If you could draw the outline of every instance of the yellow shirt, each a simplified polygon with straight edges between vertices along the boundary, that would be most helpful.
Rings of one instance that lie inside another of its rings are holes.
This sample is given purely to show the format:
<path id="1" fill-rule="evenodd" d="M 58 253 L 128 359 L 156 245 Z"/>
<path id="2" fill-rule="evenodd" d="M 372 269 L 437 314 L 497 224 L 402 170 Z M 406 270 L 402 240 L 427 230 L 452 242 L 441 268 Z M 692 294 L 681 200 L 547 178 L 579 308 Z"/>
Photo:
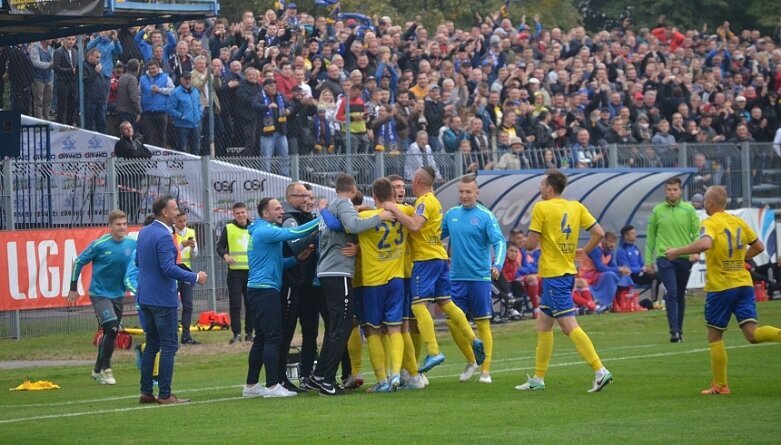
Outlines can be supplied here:
<path id="1" fill-rule="evenodd" d="M 399 222 L 383 222 L 375 228 L 358 234 L 358 239 L 360 247 L 359 263 L 360 277 L 360 285 L 365 286 L 379 286 L 387 284 L 391 279 L 403 277 L 405 265 L 405 248 L 407 235 L 406 230 Z M 380 213 L 383 209 L 377 209 L 360 212 L 359 217 L 364 218 L 369 218 Z M 398 206 L 407 213 L 412 214 L 412 208 L 406 209 L 400 205 Z"/>
<path id="2" fill-rule="evenodd" d="M 419 231 L 410 235 L 412 251 L 412 261 L 424 261 L 436 259 L 448 259 L 447 253 L 441 240 L 441 229 L 443 214 L 441 204 L 431 191 L 418 198 L 415 203 L 414 213 L 425 218 L 426 221 Z"/>
<path id="3" fill-rule="evenodd" d="M 577 248 L 580 229 L 589 229 L 597 222 L 584 205 L 577 201 L 571 201 L 560 198 L 536 202 L 532 212 L 532 219 L 529 230 L 539 233 L 541 238 L 541 253 L 539 265 L 539 275 L 543 277 L 555 277 L 577 273 L 574 262 Z"/>
<path id="4" fill-rule="evenodd" d="M 744 286 L 753 286 L 750 272 L 744 268 L 746 247 L 757 240 L 757 236 L 749 226 L 739 217 L 723 212 L 718 212 L 703 221 L 701 225 L 700 236 L 712 238 L 712 247 L 707 250 L 705 258 L 706 262 L 706 273 L 704 291 L 709 292 L 717 292 Z"/>
<path id="5" fill-rule="evenodd" d="M 403 278 L 411 278 L 412 274 L 412 268 L 413 264 L 412 255 L 412 247 L 410 243 L 404 243 L 404 271 Z M 414 212 L 414 207 L 407 204 L 397 204 L 406 214 L 411 216 Z"/>

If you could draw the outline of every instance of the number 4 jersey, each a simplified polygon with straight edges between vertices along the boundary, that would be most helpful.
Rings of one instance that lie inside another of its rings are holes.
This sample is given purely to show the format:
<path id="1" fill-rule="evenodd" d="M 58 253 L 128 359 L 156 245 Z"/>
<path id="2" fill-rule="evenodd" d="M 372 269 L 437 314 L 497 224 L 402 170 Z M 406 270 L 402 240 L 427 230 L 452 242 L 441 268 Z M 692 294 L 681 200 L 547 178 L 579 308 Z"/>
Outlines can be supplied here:
<path id="1" fill-rule="evenodd" d="M 360 282 L 362 286 L 379 286 L 387 284 L 392 278 L 403 278 L 405 263 L 408 259 L 406 255 L 407 242 L 407 232 L 399 222 L 383 222 L 373 229 L 360 233 L 358 237 L 360 248 L 359 260 Z M 381 213 L 382 209 L 378 209 L 360 212 L 359 217 L 368 218 Z M 403 212 L 411 216 L 414 210 L 411 206 L 397 205 Z"/>
<path id="2" fill-rule="evenodd" d="M 575 257 L 578 244 L 580 229 L 589 230 L 596 222 L 595 218 L 591 215 L 584 205 L 577 201 L 571 201 L 559 198 L 536 202 L 532 212 L 532 219 L 529 230 L 540 234 L 541 242 L 541 253 L 539 265 L 539 276 L 544 277 L 556 277 L 571 274 L 576 274 Z"/>
<path id="3" fill-rule="evenodd" d="M 718 212 L 701 222 L 700 237 L 709 237 L 712 241 L 712 246 L 706 253 L 706 281 L 704 289 L 707 292 L 716 292 L 739 287 L 753 285 L 750 273 L 744 266 L 745 260 L 746 246 L 752 244 L 757 240 L 757 236 L 747 224 L 741 218 L 722 212 Z"/>

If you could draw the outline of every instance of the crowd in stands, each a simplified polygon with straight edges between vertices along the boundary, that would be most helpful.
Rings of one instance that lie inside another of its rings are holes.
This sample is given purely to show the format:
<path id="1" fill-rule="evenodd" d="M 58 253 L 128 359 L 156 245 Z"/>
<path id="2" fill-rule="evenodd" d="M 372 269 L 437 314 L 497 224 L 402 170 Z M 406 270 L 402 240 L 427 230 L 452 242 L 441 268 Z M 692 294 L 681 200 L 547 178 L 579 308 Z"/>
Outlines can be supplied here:
<path id="1" fill-rule="evenodd" d="M 727 21 L 713 31 L 678 28 L 661 16 L 656 28 L 637 28 L 628 20 L 619 28 L 588 34 L 583 27 L 564 29 L 546 26 L 539 18 L 511 17 L 503 9 L 475 22 L 471 28 L 459 29 L 450 21 L 428 29 L 416 20 L 397 24 L 390 16 L 373 20 L 341 14 L 340 7 L 306 12 L 289 3 L 259 14 L 247 10 L 237 22 L 222 18 L 102 32 L 86 37 L 84 56 L 74 51 L 74 36 L 1 49 L 0 73 L 10 86 L 10 109 L 71 125 L 79 124 L 78 93 L 79 72 L 84 85 L 84 123 L 88 129 L 116 134 L 121 121 L 130 121 L 146 143 L 198 154 L 208 153 L 212 113 L 217 155 L 273 156 L 344 152 L 348 127 L 352 153 L 395 152 L 419 154 L 417 163 L 424 164 L 428 154 L 462 152 L 466 171 L 489 168 L 608 167 L 607 144 L 649 144 L 632 150 L 622 165 L 665 168 L 680 143 L 781 142 L 781 43 L 778 31 L 768 38 L 755 29 L 732 30 Z M 719 166 L 701 157 L 703 175 L 714 175 Z"/>

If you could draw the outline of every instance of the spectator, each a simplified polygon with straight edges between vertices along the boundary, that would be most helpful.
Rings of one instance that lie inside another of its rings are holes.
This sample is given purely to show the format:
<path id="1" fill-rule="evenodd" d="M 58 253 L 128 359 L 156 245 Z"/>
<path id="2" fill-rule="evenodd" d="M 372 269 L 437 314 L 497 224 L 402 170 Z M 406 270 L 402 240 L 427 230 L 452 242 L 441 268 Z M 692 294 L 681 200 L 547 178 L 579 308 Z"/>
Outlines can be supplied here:
<path id="1" fill-rule="evenodd" d="M 121 76 L 117 85 L 117 98 L 115 107 L 120 123 L 126 121 L 130 123 L 136 131 L 141 118 L 141 106 L 138 75 L 140 67 L 139 61 L 135 59 L 131 59 L 127 62 L 125 73 Z"/>
<path id="2" fill-rule="evenodd" d="M 192 77 L 191 73 L 187 72 L 182 74 L 180 79 L 181 83 L 180 86 L 176 87 L 168 100 L 168 106 L 167 111 L 168 115 L 172 117 L 173 121 L 175 148 L 180 151 L 197 155 L 201 154 L 200 149 L 200 126 L 203 115 L 200 103 L 200 92 L 195 88 L 191 86 Z"/>
<path id="3" fill-rule="evenodd" d="M 141 106 L 141 120 L 145 140 L 151 145 L 165 148 L 168 144 L 167 132 L 168 118 L 167 113 L 169 96 L 174 92 L 174 84 L 166 73 L 161 72 L 158 62 L 151 59 L 147 64 L 147 72 L 141 76 L 139 83 Z"/>
<path id="4" fill-rule="evenodd" d="M 211 142 L 209 117 L 211 104 L 214 106 L 214 133 L 219 134 L 223 132 L 222 122 L 222 109 L 220 100 L 216 93 L 222 85 L 220 66 L 213 66 L 210 74 L 207 64 L 207 58 L 204 56 L 199 56 L 194 59 L 195 70 L 191 73 L 192 77 L 191 84 L 193 88 L 199 90 L 199 101 L 202 112 L 202 121 L 200 126 L 201 136 L 201 143 L 200 152 L 204 154 L 210 153 Z"/>
<path id="5" fill-rule="evenodd" d="M 50 120 L 49 113 L 51 108 L 52 102 L 53 70 L 54 49 L 50 45 L 50 40 L 41 40 L 43 41 L 33 43 L 30 49 L 30 57 L 33 68 L 33 83 L 32 87 L 33 103 L 33 111 L 34 117 L 46 120 Z"/>
<path id="6" fill-rule="evenodd" d="M 252 112 L 246 112 L 240 113 L 238 122 L 241 128 L 244 148 L 241 154 L 247 156 L 260 153 L 258 134 L 258 109 L 253 108 L 257 97 L 261 97 L 263 88 L 258 82 L 259 73 L 257 69 L 250 67 L 245 70 L 245 76 L 237 88 L 236 93 L 238 108 L 245 110 L 252 110 Z"/>
<path id="7" fill-rule="evenodd" d="M 189 53 L 189 44 L 184 40 L 178 42 L 174 53 L 168 56 L 168 64 L 170 68 L 170 74 L 173 80 L 174 86 L 180 86 L 180 79 L 183 73 L 192 71 L 193 67 L 191 57 Z"/>
<path id="8" fill-rule="evenodd" d="M 53 57 L 53 63 L 55 76 L 54 87 L 57 107 L 57 121 L 62 124 L 71 125 L 76 125 L 78 118 L 78 98 L 77 69 L 78 53 L 74 46 L 76 38 L 71 36 L 61 39 L 61 46 L 55 50 Z"/>
<path id="9" fill-rule="evenodd" d="M 110 31 L 102 31 L 93 36 L 89 43 L 86 46 L 86 51 L 96 48 L 99 52 L 99 63 L 101 67 L 101 73 L 105 81 L 105 86 L 108 90 L 108 79 L 111 77 L 115 58 L 119 58 L 123 51 L 122 46 L 118 39 L 118 35 L 117 31 L 112 30 Z"/>
<path id="10" fill-rule="evenodd" d="M 144 62 L 148 62 L 154 56 L 153 52 L 155 47 L 159 47 L 163 48 L 162 59 L 168 59 L 175 51 L 177 44 L 175 35 L 170 30 L 165 32 L 165 42 L 164 39 L 164 31 L 155 28 L 155 25 L 148 25 L 145 29 L 140 29 L 136 34 L 134 39 L 141 53 Z"/>
<path id="11" fill-rule="evenodd" d="M 140 201 L 145 195 L 144 189 L 149 186 L 144 182 L 146 178 L 145 167 L 139 163 L 134 163 L 120 166 L 118 173 L 120 208 L 126 212 L 129 224 L 138 224 Z M 116 143 L 114 149 L 114 154 L 117 158 L 128 160 L 151 159 L 152 153 L 135 135 L 132 123 L 124 120 L 119 126 L 120 138 Z"/>
<path id="12" fill-rule="evenodd" d="M 33 66 L 28 53 L 25 49 L 19 46 L 10 46 L 4 48 L 0 58 L 0 66 L 7 67 L 6 74 L 10 83 L 10 108 L 14 111 L 24 114 L 30 115 L 32 111 L 32 82 Z"/>
<path id="13" fill-rule="evenodd" d="M 87 129 L 99 132 L 104 133 L 106 129 L 106 110 L 108 95 L 108 84 L 102 73 L 104 71 L 100 61 L 101 57 L 100 51 L 95 47 L 87 51 L 86 58 L 83 64 L 85 104 L 85 125 Z"/>
<path id="14" fill-rule="evenodd" d="M 289 164 L 286 159 L 288 155 L 288 141 L 286 136 L 288 131 L 287 120 L 290 113 L 289 105 L 281 94 L 276 91 L 276 82 L 271 77 L 264 80 L 262 89 L 259 95 L 253 98 L 252 109 L 259 113 L 261 121 L 260 149 L 263 162 L 263 169 L 268 172 L 272 172 L 271 167 L 271 156 L 280 157 L 281 171 L 276 171 L 278 174 L 289 175 Z"/>
<path id="15" fill-rule="evenodd" d="M 420 168 L 424 166 L 431 166 L 434 170 L 436 174 L 435 180 L 440 181 L 441 175 L 437 167 L 436 161 L 433 155 L 430 145 L 428 145 L 428 133 L 424 130 L 420 130 L 417 135 L 416 141 L 411 144 L 407 152 L 404 170 L 406 179 L 411 180 L 415 172 Z"/>
<path id="16" fill-rule="evenodd" d="M 509 146 L 511 151 L 502 154 L 497 164 L 496 168 L 500 170 L 517 170 L 530 168 L 530 163 L 524 154 L 525 148 L 520 137 L 515 137 L 510 139 Z"/>
<path id="17" fill-rule="evenodd" d="M 664 119 L 659 122 L 658 127 L 658 131 L 653 137 L 651 141 L 654 145 L 672 146 L 676 146 L 676 140 L 674 136 L 670 133 L 670 123 Z"/>
<path id="18" fill-rule="evenodd" d="M 347 130 L 346 119 L 348 112 L 350 121 L 349 124 L 351 149 L 352 153 L 369 153 L 369 139 L 367 133 L 367 124 L 366 120 L 368 112 L 361 96 L 361 86 L 358 84 L 354 84 L 350 87 L 349 94 L 349 107 L 344 99 L 340 101 L 337 106 L 336 121 L 341 124 L 345 135 Z"/>

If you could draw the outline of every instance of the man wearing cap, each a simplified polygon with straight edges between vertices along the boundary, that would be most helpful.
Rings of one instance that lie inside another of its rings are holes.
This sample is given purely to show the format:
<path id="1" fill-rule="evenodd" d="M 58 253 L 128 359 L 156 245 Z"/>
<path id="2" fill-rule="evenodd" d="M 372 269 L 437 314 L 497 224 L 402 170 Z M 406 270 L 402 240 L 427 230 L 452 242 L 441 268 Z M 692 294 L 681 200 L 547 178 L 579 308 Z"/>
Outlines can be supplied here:
<path id="1" fill-rule="evenodd" d="M 168 106 L 167 111 L 169 116 L 173 117 L 174 136 L 175 148 L 180 151 L 197 155 L 200 155 L 200 126 L 203 115 L 203 111 L 200 102 L 200 93 L 197 88 L 191 86 L 192 75 L 188 70 L 187 72 L 182 73 L 180 80 L 181 84 L 175 88 L 168 100 Z"/>
<path id="2" fill-rule="evenodd" d="M 289 176 L 288 146 L 287 133 L 287 119 L 290 113 L 287 103 L 282 95 L 277 92 L 277 84 L 274 79 L 268 78 L 263 81 L 263 87 L 261 93 L 252 99 L 252 110 L 260 115 L 261 134 L 260 139 L 260 148 L 264 171 L 271 172 L 271 156 L 280 157 L 280 169 L 274 171 Z"/>
<path id="3" fill-rule="evenodd" d="M 524 147 L 523 142 L 520 137 L 512 137 L 509 142 L 509 147 L 511 151 L 504 153 L 500 158 L 497 164 L 496 168 L 500 170 L 519 170 L 523 168 L 530 168 L 530 163 L 524 154 L 525 147 Z"/>
<path id="4" fill-rule="evenodd" d="M 288 135 L 288 139 L 289 149 L 291 153 L 308 155 L 312 152 L 314 139 L 313 138 L 309 126 L 310 117 L 314 116 L 317 112 L 317 101 L 311 96 L 305 97 L 302 87 L 298 85 L 293 87 L 292 92 L 292 99 L 290 103 L 290 111 L 289 122 L 291 131 Z"/>

